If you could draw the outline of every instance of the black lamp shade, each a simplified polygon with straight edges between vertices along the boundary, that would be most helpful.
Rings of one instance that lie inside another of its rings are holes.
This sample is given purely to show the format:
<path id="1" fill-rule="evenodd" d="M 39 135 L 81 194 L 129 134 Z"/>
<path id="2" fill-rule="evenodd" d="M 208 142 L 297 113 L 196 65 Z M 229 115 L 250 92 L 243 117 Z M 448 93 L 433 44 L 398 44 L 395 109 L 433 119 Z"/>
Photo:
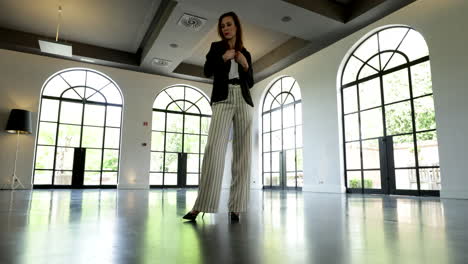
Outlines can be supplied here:
<path id="1" fill-rule="evenodd" d="M 17 109 L 12 109 L 10 113 L 10 114 L 6 128 L 6 131 L 9 133 L 32 134 L 31 121 L 31 112 L 25 110 Z"/>

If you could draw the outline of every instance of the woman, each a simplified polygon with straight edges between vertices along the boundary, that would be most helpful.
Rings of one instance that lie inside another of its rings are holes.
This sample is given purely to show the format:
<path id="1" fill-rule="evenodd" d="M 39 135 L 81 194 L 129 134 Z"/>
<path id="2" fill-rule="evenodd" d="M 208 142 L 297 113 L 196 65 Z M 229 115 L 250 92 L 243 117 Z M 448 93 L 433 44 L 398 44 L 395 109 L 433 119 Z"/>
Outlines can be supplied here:
<path id="1" fill-rule="evenodd" d="M 207 55 L 204 70 L 205 77 L 214 77 L 211 100 L 212 110 L 212 116 L 202 169 L 198 197 L 192 210 L 182 218 L 194 221 L 200 212 L 216 213 L 218 209 L 226 151 L 231 123 L 234 129 L 233 146 L 232 177 L 229 201 L 229 214 L 232 221 L 239 221 L 239 213 L 246 211 L 248 199 L 250 180 L 251 143 L 251 128 L 253 104 L 249 90 L 254 85 L 252 65 L 250 53 L 243 46 L 242 31 L 239 19 L 234 12 L 228 12 L 220 16 L 218 23 L 218 33 L 222 40 L 217 42 L 213 42 Z"/>

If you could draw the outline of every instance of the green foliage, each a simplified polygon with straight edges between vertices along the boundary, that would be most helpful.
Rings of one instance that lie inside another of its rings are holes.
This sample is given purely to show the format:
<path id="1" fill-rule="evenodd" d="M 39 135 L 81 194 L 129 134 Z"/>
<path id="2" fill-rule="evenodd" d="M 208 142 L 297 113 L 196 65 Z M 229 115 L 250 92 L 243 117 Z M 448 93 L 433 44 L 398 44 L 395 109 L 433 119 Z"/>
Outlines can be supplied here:
<path id="1" fill-rule="evenodd" d="M 432 132 L 421 133 L 417 134 L 417 137 L 418 141 L 427 141 L 436 140 L 437 138 L 436 132 L 434 131 Z"/>
<path id="2" fill-rule="evenodd" d="M 432 93 L 432 80 L 431 75 L 430 62 L 425 62 L 411 67 L 412 78 L 413 84 L 413 92 L 414 96 L 418 96 Z"/>
<path id="3" fill-rule="evenodd" d="M 54 149 L 50 147 L 38 147 L 36 159 L 36 169 L 51 169 L 53 165 L 53 162 L 52 163 L 51 160 L 53 161 L 53 156 Z"/>
<path id="4" fill-rule="evenodd" d="M 56 126 L 57 125 L 53 124 L 42 122 L 40 125 L 40 131 L 39 136 L 41 144 L 48 145 L 54 145 L 55 140 Z"/>
<path id="5" fill-rule="evenodd" d="M 204 134 L 208 134 L 209 130 L 210 122 L 210 118 L 204 117 L 202 117 L 201 122 L 201 133 Z"/>
<path id="6" fill-rule="evenodd" d="M 356 179 L 351 179 L 349 182 L 349 188 L 362 188 L 361 181 L 362 180 Z M 364 182 L 364 188 L 368 188 L 369 189 L 373 187 L 373 181 L 370 179 L 365 179 Z"/>
<path id="7" fill-rule="evenodd" d="M 410 108 L 398 107 L 394 107 L 386 110 L 386 116 L 387 134 L 394 134 L 407 133 L 413 131 L 412 127 L 411 114 Z"/>
<path id="8" fill-rule="evenodd" d="M 369 179 L 365 179 L 364 182 L 364 186 L 365 188 L 369 188 L 369 189 L 373 187 L 373 181 Z"/>
<path id="9" fill-rule="evenodd" d="M 186 135 L 182 136 L 183 126 L 183 113 L 179 114 L 170 114 L 167 124 L 167 133 L 153 132 L 152 145 L 152 150 L 160 152 L 166 151 L 164 167 L 164 172 L 175 172 L 177 168 L 178 157 L 176 153 L 199 153 L 199 152 L 203 153 L 207 138 L 206 136 L 201 136 L 201 142 L 199 135 L 187 134 L 188 130 L 196 134 L 200 133 L 205 134 L 208 132 L 210 118 L 201 118 L 202 126 L 198 123 L 189 122 L 190 118 L 186 116 L 185 129 Z M 162 155 L 152 155 L 151 165 L 152 171 L 161 171 L 163 163 Z M 198 120 L 200 123 L 200 119 L 192 118 L 194 120 Z M 180 133 L 172 133 L 176 131 Z"/>
<path id="10" fill-rule="evenodd" d="M 78 144 L 80 137 L 81 128 L 79 126 L 61 125 L 59 135 L 59 141 L 61 145 L 68 146 L 74 146 Z M 52 169 L 51 165 L 51 161 L 54 157 L 54 147 L 42 147 L 36 158 L 36 169 Z M 101 151 L 99 150 L 87 149 L 86 169 L 95 170 L 101 170 Z M 41 144 L 47 144 L 54 145 L 56 133 L 56 129 L 52 129 L 44 122 L 40 128 L 39 139 L 38 139 Z M 104 157 L 103 168 L 106 170 L 110 170 L 117 171 L 118 167 L 118 151 L 111 150 L 107 150 Z M 64 169 L 60 166 L 64 165 L 65 159 L 65 155 L 64 148 L 59 148 L 59 150 L 56 154 L 57 165 L 56 169 L 60 170 Z M 91 134 L 83 140 L 90 142 L 102 140 L 102 136 Z"/>
<path id="11" fill-rule="evenodd" d="M 113 157 L 106 159 L 105 160 L 103 166 L 106 170 L 110 170 L 117 171 L 118 169 L 118 158 L 117 156 L 113 156 Z"/>
<path id="12" fill-rule="evenodd" d="M 359 188 L 361 187 L 360 180 L 354 179 L 353 179 L 349 181 L 349 187 L 352 188 Z"/>
<path id="13" fill-rule="evenodd" d="M 424 130 L 433 129 L 436 127 L 435 122 L 435 114 L 432 95 L 428 97 L 424 97 L 414 100 L 415 118 L 416 127 L 417 128 L 413 128 L 412 122 L 410 102 L 391 105 L 386 107 L 386 127 L 389 134 L 398 134 L 411 132 L 415 129 L 419 131 Z M 412 77 L 413 96 L 419 96 L 432 93 L 432 84 L 429 63 L 428 62 L 411 67 Z M 395 78 L 386 78 L 386 89 L 386 97 L 395 98 L 399 98 L 406 87 L 409 88 L 405 77 L 399 73 L 394 75 L 389 75 L 388 77 L 392 76 Z M 417 139 L 424 140 L 431 140 L 435 139 L 435 133 L 424 133 Z M 406 140 L 411 139 L 403 137 L 398 137 L 395 143 L 400 143 L 411 142 Z"/>
<path id="14" fill-rule="evenodd" d="M 418 113 L 416 121 L 418 126 L 419 130 L 426 130 L 433 129 L 435 125 L 435 113 L 433 109 L 429 109 L 425 108 L 423 112 L 419 113 Z"/>
<path id="15" fill-rule="evenodd" d="M 296 155 L 297 169 L 298 170 L 303 170 L 303 156 L 302 147 L 301 149 L 297 149 Z"/>

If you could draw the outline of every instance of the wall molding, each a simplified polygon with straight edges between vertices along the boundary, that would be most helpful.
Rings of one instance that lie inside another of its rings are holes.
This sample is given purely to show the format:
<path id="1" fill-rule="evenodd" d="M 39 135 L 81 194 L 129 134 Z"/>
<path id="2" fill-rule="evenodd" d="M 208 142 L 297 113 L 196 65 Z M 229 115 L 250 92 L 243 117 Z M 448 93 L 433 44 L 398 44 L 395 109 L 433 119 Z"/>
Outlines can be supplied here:
<path id="1" fill-rule="evenodd" d="M 346 191 L 344 187 L 344 186 L 339 185 L 325 184 L 315 184 L 311 185 L 304 185 L 302 189 L 304 192 L 308 192 L 327 193 L 345 193 Z"/>
<path id="2" fill-rule="evenodd" d="M 148 190 L 150 189 L 149 184 L 118 184 L 117 189 L 122 190 Z"/>
<path id="3" fill-rule="evenodd" d="M 461 190 L 447 189 L 445 190 L 441 190 L 440 193 L 440 198 L 443 199 L 468 199 L 468 191 L 466 190 Z"/>

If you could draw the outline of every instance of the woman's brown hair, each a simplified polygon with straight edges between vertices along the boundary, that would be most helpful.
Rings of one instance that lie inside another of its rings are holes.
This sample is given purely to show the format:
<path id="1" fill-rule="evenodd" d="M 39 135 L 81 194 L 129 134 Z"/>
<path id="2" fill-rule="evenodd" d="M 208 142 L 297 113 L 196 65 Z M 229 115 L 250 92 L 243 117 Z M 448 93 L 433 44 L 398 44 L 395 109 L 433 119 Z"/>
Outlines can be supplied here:
<path id="1" fill-rule="evenodd" d="M 236 42 L 234 48 L 236 51 L 240 51 L 244 48 L 243 47 L 242 28 L 238 17 L 235 13 L 231 11 L 221 15 L 218 21 L 218 34 L 225 43 L 228 46 L 227 41 L 224 36 L 222 32 L 221 25 L 223 18 L 231 16 L 237 29 L 236 36 Z"/>

